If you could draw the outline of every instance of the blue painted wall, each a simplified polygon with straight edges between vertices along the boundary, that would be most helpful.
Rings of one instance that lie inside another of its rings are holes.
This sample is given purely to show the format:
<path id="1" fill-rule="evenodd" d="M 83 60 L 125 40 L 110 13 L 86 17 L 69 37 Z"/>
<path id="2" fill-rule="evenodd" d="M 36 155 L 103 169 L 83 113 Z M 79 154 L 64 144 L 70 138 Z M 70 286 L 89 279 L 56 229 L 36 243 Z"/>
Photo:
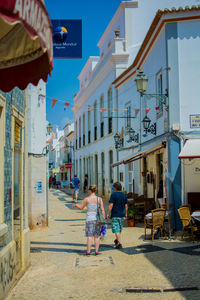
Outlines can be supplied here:
<path id="1" fill-rule="evenodd" d="M 178 230 L 182 228 L 181 222 L 178 213 L 177 209 L 181 206 L 181 187 L 182 189 L 181 182 L 181 163 L 179 159 L 178 160 L 178 156 L 180 152 L 180 141 L 178 138 L 174 137 L 170 137 L 169 141 L 168 142 L 168 164 L 169 168 L 168 181 L 168 199 L 170 211 L 170 219 L 171 227 L 172 229 L 176 229 Z"/>
<path id="2" fill-rule="evenodd" d="M 5 138 L 4 161 L 4 221 L 8 226 L 8 232 L 6 240 L 7 244 L 11 241 L 12 237 L 12 202 L 9 201 L 9 194 L 11 189 L 13 195 L 12 186 L 12 159 L 11 138 L 11 134 L 12 130 L 11 125 L 11 120 L 12 106 L 14 106 L 20 113 L 24 115 L 25 113 L 25 92 L 16 88 L 9 93 L 3 93 L 1 90 L 0 92 L 6 100 L 6 115 L 5 134 Z"/>

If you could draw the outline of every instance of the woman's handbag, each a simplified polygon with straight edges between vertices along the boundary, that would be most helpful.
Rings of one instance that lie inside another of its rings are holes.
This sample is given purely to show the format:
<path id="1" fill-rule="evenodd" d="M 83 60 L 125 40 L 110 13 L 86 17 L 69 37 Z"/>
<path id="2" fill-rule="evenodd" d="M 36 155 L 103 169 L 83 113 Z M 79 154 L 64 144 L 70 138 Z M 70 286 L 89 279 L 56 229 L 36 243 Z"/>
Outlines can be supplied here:
<path id="1" fill-rule="evenodd" d="M 101 208 L 98 204 L 99 203 L 98 199 L 99 201 L 99 197 L 97 197 L 97 224 L 101 226 L 102 225 L 104 225 L 110 223 L 109 220 L 105 219 L 102 213 Z"/>

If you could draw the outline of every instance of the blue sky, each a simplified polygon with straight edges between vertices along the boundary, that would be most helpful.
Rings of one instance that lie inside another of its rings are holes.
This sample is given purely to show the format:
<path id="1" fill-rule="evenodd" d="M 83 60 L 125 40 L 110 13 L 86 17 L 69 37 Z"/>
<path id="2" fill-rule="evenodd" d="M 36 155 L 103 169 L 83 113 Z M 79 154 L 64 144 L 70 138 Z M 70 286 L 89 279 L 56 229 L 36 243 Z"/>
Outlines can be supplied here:
<path id="1" fill-rule="evenodd" d="M 51 107 L 51 99 L 47 98 L 47 120 L 52 123 L 53 126 L 58 125 L 61 130 L 69 121 L 73 120 L 73 113 L 71 109 L 73 105 L 73 95 L 79 91 L 79 85 L 78 76 L 90 56 L 94 56 L 99 55 L 99 51 L 97 44 L 104 32 L 110 21 L 114 15 L 120 4 L 121 0 L 78 0 L 74 1 L 68 0 L 46 0 L 45 4 L 51 19 L 82 19 L 82 59 L 54 59 L 54 68 L 51 77 L 49 77 L 47 84 L 47 97 L 59 99 L 70 103 L 70 105 L 64 112 L 64 103 L 60 102 L 56 103 L 53 109 Z"/>

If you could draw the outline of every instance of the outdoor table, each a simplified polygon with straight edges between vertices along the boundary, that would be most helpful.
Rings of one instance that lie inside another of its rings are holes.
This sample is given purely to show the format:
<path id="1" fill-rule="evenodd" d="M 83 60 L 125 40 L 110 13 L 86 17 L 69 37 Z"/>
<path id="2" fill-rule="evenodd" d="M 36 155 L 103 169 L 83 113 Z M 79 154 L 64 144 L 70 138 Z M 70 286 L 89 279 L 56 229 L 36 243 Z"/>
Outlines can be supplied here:
<path id="1" fill-rule="evenodd" d="M 198 221 L 200 221 L 200 211 L 194 211 L 191 215 L 192 217 Z"/>

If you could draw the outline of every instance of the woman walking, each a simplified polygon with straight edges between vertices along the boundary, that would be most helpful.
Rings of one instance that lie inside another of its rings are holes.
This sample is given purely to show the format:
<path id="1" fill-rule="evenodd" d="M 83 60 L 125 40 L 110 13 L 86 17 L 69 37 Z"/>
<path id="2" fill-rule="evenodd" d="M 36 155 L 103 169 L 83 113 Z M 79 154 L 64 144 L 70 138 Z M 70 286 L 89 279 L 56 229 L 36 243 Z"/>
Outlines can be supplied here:
<path id="1" fill-rule="evenodd" d="M 91 185 L 88 190 L 88 192 L 89 196 L 83 199 L 81 205 L 75 204 L 72 206 L 82 210 L 87 206 L 86 224 L 85 231 L 85 235 L 87 238 L 87 250 L 85 254 L 87 256 L 91 254 L 92 239 L 94 238 L 95 251 L 95 255 L 97 255 L 100 253 L 98 252 L 100 243 L 101 226 L 97 225 L 97 200 L 102 212 L 105 218 L 105 213 L 102 199 L 101 198 L 96 196 L 95 191 L 96 193 L 96 185 Z"/>

